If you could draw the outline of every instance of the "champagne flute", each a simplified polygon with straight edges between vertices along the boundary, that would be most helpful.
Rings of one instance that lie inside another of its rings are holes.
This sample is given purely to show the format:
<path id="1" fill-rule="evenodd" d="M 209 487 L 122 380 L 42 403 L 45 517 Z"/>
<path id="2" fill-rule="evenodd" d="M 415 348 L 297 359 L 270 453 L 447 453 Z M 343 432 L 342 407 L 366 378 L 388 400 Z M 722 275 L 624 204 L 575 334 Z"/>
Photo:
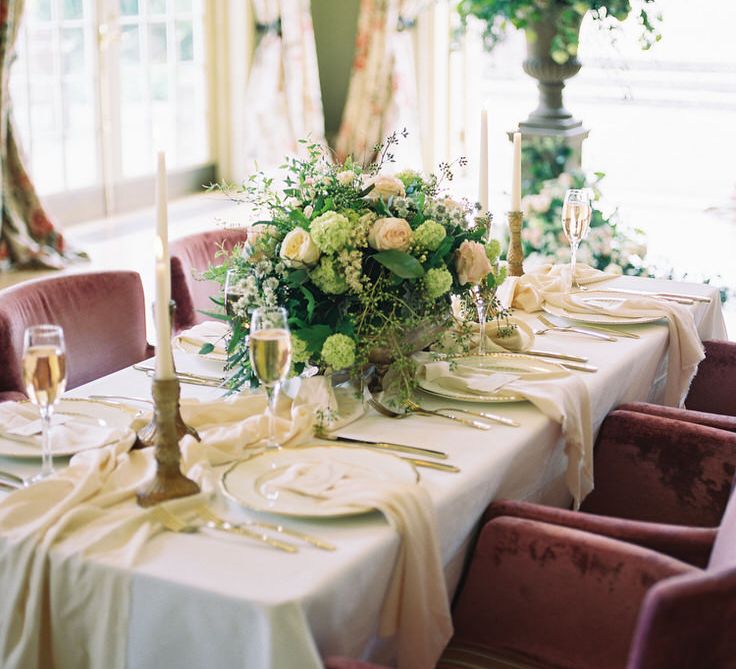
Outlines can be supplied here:
<path id="1" fill-rule="evenodd" d="M 592 212 L 589 189 L 568 189 L 565 195 L 562 212 L 562 220 L 563 230 L 571 248 L 571 275 L 570 290 L 575 286 L 579 287 L 576 276 L 576 256 L 579 244 L 587 235 L 589 229 Z"/>
<path id="2" fill-rule="evenodd" d="M 49 435 L 49 429 L 54 407 L 66 387 L 66 365 L 64 335 L 60 326 L 46 324 L 33 326 L 26 329 L 24 337 L 23 360 L 23 382 L 31 402 L 39 408 L 42 424 L 42 470 L 27 482 L 34 483 L 53 474 L 52 456 Z"/>
<path id="3" fill-rule="evenodd" d="M 286 309 L 277 307 L 265 307 L 255 309 L 252 315 L 249 340 L 249 350 L 251 367 L 268 394 L 269 414 L 269 433 L 265 448 L 281 448 L 275 436 L 275 420 L 276 402 L 279 386 L 289 373 L 291 362 L 291 340 Z"/>
<path id="4" fill-rule="evenodd" d="M 237 317 L 237 304 L 244 293 L 241 283 L 241 278 L 237 270 L 231 269 L 227 271 L 224 287 L 224 304 L 227 315 L 231 318 Z"/>

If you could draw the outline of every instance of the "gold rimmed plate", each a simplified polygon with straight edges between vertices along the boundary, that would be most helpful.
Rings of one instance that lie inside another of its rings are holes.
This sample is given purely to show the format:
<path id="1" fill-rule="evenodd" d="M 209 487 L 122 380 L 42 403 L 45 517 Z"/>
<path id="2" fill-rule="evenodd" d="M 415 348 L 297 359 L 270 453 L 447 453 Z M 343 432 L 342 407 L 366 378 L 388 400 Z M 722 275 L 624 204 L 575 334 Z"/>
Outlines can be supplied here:
<path id="1" fill-rule="evenodd" d="M 646 324 L 656 322 L 664 318 L 664 314 L 653 316 L 630 317 L 599 313 L 588 313 L 569 310 L 559 306 L 549 304 L 545 302 L 542 306 L 544 311 L 554 316 L 561 317 L 580 323 L 607 325 L 629 325 Z M 583 295 L 577 295 L 576 299 L 580 301 L 582 305 L 588 304 L 592 307 L 612 307 L 626 299 L 625 297 L 617 297 L 602 293 L 597 294 L 592 291 Z"/>
<path id="2" fill-rule="evenodd" d="M 492 352 L 482 356 L 470 356 L 452 359 L 457 364 L 477 370 L 478 374 L 488 373 L 509 374 L 518 377 L 522 380 L 526 379 L 543 380 L 547 377 L 551 379 L 566 373 L 563 367 L 556 363 L 522 354 L 499 352 Z M 417 380 L 419 388 L 429 394 L 448 399 L 479 403 L 506 403 L 527 401 L 524 397 L 502 387 L 488 393 L 470 392 L 445 387 L 435 379 L 430 381 L 420 376 Z"/>
<path id="3" fill-rule="evenodd" d="M 367 477 L 380 481 L 408 484 L 417 484 L 420 476 L 413 465 L 393 455 L 374 451 L 368 449 L 315 446 L 282 449 L 265 451 L 248 459 L 236 462 L 221 475 L 221 487 L 226 497 L 242 507 L 255 511 L 298 517 L 339 517 L 368 513 L 374 509 L 360 505 L 339 504 L 286 490 L 279 491 L 277 499 L 271 499 L 264 488 L 270 480 L 282 474 L 291 466 L 301 464 L 322 464 L 329 462 L 363 471 Z"/>

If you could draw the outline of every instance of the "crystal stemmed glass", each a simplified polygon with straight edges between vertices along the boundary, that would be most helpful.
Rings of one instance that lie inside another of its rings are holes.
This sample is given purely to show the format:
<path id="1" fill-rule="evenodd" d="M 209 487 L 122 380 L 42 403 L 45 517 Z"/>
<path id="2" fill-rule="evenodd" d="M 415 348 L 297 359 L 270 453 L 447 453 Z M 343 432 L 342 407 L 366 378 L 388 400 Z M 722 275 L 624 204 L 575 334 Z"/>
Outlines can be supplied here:
<path id="1" fill-rule="evenodd" d="M 280 448 L 275 432 L 275 420 L 276 402 L 279 386 L 289 373 L 291 362 L 291 339 L 288 324 L 288 317 L 285 309 L 277 307 L 256 308 L 252 314 L 249 337 L 249 348 L 251 367 L 259 380 L 266 390 L 269 406 L 269 432 L 266 448 Z"/>
<path id="2" fill-rule="evenodd" d="M 483 277 L 482 282 L 471 287 L 471 292 L 477 312 L 479 325 L 479 336 L 478 355 L 485 355 L 486 351 L 486 341 L 485 334 L 487 317 L 489 305 L 484 296 L 483 290 L 486 277 Z M 477 224 L 485 227 L 481 241 L 482 244 L 487 244 L 491 238 L 491 228 L 493 217 L 489 211 L 476 219 Z"/>
<path id="3" fill-rule="evenodd" d="M 22 364 L 24 385 L 31 402 L 39 408 L 42 424 L 42 462 L 41 471 L 27 482 L 34 483 L 45 478 L 53 473 L 53 466 L 49 435 L 49 429 L 54 407 L 66 388 L 66 365 L 64 335 L 61 327 L 54 325 L 36 325 L 26 329 L 24 337 L 23 360 Z"/>
<path id="4" fill-rule="evenodd" d="M 237 303 L 243 295 L 243 289 L 239 273 L 235 270 L 227 270 L 224 288 L 224 304 L 227 315 L 233 319 L 236 315 Z"/>
<path id="5" fill-rule="evenodd" d="M 587 235 L 589 229 L 592 211 L 589 189 L 570 189 L 566 191 L 562 212 L 562 220 L 563 230 L 571 248 L 571 277 L 570 288 L 579 287 L 576 277 L 576 256 L 579 244 Z"/>

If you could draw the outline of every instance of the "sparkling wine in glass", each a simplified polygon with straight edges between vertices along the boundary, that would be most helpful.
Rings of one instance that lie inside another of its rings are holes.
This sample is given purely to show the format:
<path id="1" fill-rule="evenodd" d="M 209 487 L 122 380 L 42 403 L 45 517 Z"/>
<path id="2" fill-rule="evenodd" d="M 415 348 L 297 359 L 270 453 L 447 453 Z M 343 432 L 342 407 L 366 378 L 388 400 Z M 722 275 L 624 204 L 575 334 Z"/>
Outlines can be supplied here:
<path id="1" fill-rule="evenodd" d="M 571 250 L 571 288 L 578 285 L 576 277 L 576 256 L 579 244 L 587 235 L 589 229 L 592 212 L 589 189 L 571 189 L 566 192 L 563 205 L 562 216 L 563 231 L 570 244 Z"/>
<path id="2" fill-rule="evenodd" d="M 243 290 L 239 273 L 235 270 L 228 270 L 226 276 L 224 287 L 224 304 L 227 315 L 231 318 L 237 317 L 237 304 L 243 294 Z"/>
<path id="3" fill-rule="evenodd" d="M 266 444 L 267 448 L 280 448 L 275 435 L 275 418 L 276 402 L 279 385 L 288 375 L 291 363 L 291 340 L 286 309 L 276 307 L 274 308 L 258 308 L 253 312 L 250 326 L 249 347 L 250 360 L 252 369 L 267 392 L 269 404 L 269 436 Z"/>
<path id="4" fill-rule="evenodd" d="M 49 429 L 54 407 L 66 388 L 66 362 L 63 329 L 55 325 L 37 325 L 26 329 L 24 339 L 23 360 L 22 364 L 24 385 L 31 402 L 39 408 L 42 424 L 42 465 L 40 473 L 28 480 L 32 483 L 47 477 L 53 473 L 52 457 L 49 436 Z"/>

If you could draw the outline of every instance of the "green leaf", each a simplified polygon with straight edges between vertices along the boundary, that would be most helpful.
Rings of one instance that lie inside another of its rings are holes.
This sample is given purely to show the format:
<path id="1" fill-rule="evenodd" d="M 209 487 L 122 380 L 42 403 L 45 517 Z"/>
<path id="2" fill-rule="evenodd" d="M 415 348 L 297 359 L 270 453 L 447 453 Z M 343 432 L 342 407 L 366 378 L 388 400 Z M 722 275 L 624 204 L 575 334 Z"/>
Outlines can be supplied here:
<path id="1" fill-rule="evenodd" d="M 210 343 L 206 343 L 204 344 L 203 344 L 198 353 L 201 355 L 205 355 L 211 353 L 215 348 L 214 344 Z"/>
<path id="2" fill-rule="evenodd" d="M 307 301 L 307 319 L 310 323 L 314 314 L 315 302 L 315 298 L 312 292 L 305 286 L 301 284 L 300 289 L 301 293 L 302 293 Z"/>
<path id="3" fill-rule="evenodd" d="M 414 279 L 422 277 L 425 272 L 420 262 L 415 258 L 409 254 L 398 250 L 387 250 L 375 254 L 371 257 L 396 275 L 404 279 Z"/>
<path id="4" fill-rule="evenodd" d="M 309 221 L 300 209 L 293 209 L 289 211 L 289 219 L 298 226 L 304 229 L 309 230 Z"/>
<path id="5" fill-rule="evenodd" d="M 443 259 L 448 253 L 451 249 L 453 245 L 453 238 L 448 235 L 443 239 L 438 248 L 434 252 L 431 257 L 432 262 L 434 263 Z"/>
<path id="6" fill-rule="evenodd" d="M 316 324 L 294 331 L 294 334 L 306 342 L 308 350 L 313 353 L 320 353 L 325 340 L 334 332 L 329 326 L 321 324 Z"/>
<path id="7" fill-rule="evenodd" d="M 295 287 L 300 286 L 308 280 L 308 274 L 307 270 L 299 269 L 300 270 L 291 271 L 288 275 L 286 282 L 289 286 Z"/>

